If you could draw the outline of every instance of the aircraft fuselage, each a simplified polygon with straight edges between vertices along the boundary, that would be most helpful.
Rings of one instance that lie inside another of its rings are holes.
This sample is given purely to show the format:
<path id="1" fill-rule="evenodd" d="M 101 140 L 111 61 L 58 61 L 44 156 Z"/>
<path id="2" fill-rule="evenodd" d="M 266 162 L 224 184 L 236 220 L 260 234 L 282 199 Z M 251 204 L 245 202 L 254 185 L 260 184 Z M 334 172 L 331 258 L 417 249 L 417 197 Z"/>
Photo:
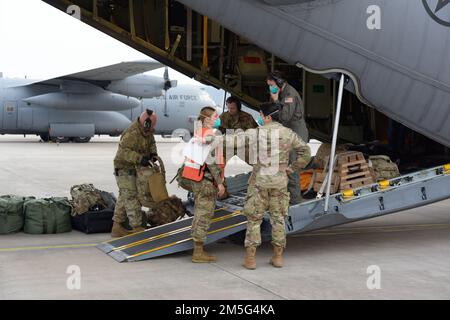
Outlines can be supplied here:
<path id="1" fill-rule="evenodd" d="M 123 110 L 117 110 L 117 106 L 111 106 L 108 102 L 108 95 L 115 95 L 105 89 L 98 95 L 89 96 L 91 100 L 78 100 L 72 96 L 73 100 L 57 102 L 58 97 L 54 96 L 55 88 L 46 85 L 15 87 L 10 86 L 20 83 L 25 83 L 31 80 L 0 79 L 0 134 L 30 134 L 45 135 L 49 133 L 53 137 L 90 137 L 94 135 L 118 135 L 136 119 L 145 108 L 152 109 L 158 114 L 159 118 L 157 129 L 158 134 L 170 134 L 176 129 L 192 132 L 193 128 L 193 123 L 197 116 L 200 108 L 209 105 L 215 105 L 208 93 L 195 85 L 182 84 L 167 91 L 167 97 L 163 96 L 138 100 L 137 106 Z M 50 106 L 35 103 L 26 98 L 38 96 L 47 97 Z M 132 103 L 137 98 L 128 97 Z M 71 108 L 77 101 L 76 108 Z"/>

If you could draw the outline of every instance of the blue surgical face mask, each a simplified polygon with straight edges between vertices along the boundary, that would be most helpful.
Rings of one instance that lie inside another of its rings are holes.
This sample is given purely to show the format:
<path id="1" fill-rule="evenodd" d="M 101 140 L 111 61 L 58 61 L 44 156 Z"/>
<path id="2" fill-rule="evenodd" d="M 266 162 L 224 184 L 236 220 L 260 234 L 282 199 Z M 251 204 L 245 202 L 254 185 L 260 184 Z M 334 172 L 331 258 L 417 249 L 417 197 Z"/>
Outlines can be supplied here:
<path id="1" fill-rule="evenodd" d="M 271 86 L 273 85 L 269 86 L 270 92 L 273 94 L 277 94 L 279 92 L 279 88 L 275 86 Z"/>
<path id="2" fill-rule="evenodd" d="M 221 119 L 219 118 L 217 118 L 214 123 L 213 126 L 213 128 L 218 129 L 221 125 Z"/>
<path id="3" fill-rule="evenodd" d="M 261 126 L 265 125 L 264 124 L 263 120 L 261 116 L 259 116 L 257 120 L 257 123 Z"/>

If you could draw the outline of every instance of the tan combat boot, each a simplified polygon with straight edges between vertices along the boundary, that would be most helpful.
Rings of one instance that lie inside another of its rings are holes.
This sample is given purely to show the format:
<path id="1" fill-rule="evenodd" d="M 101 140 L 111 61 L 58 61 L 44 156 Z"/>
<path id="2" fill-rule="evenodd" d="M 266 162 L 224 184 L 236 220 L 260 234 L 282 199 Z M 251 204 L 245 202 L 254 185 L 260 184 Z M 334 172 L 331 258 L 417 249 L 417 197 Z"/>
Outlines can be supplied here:
<path id="1" fill-rule="evenodd" d="M 256 257 L 255 259 L 256 251 L 256 247 L 252 246 L 248 246 L 250 247 L 246 247 L 246 255 L 243 266 L 248 269 L 251 270 L 257 269 L 256 268 Z"/>
<path id="2" fill-rule="evenodd" d="M 283 267 L 283 247 L 275 246 L 274 244 L 273 249 L 273 255 L 270 261 L 271 264 L 275 267 L 279 268 Z"/>
<path id="3" fill-rule="evenodd" d="M 137 228 L 133 228 L 130 232 L 131 233 L 135 233 L 142 232 L 146 230 L 144 227 L 135 227 Z"/>
<path id="4" fill-rule="evenodd" d="M 206 252 L 203 249 L 203 242 L 194 242 L 194 249 L 192 257 L 192 262 L 195 263 L 209 263 L 214 262 L 216 261 L 216 257 L 214 255 L 210 255 Z"/>
<path id="5" fill-rule="evenodd" d="M 123 227 L 120 223 L 116 222 L 114 222 L 113 225 L 111 232 L 111 237 L 115 237 L 114 238 L 118 237 L 122 237 L 126 236 L 130 234 L 130 231 Z"/>

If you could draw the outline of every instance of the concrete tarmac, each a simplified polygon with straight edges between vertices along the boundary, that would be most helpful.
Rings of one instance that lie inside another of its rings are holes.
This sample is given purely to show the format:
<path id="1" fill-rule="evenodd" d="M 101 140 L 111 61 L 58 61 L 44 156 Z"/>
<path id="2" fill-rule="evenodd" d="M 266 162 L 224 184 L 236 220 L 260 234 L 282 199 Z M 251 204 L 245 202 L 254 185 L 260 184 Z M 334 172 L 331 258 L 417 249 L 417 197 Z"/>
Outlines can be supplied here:
<path id="1" fill-rule="evenodd" d="M 215 264 L 192 264 L 188 252 L 135 263 L 119 263 L 95 248 L 95 244 L 110 239 L 108 234 L 86 235 L 77 231 L 54 235 L 30 235 L 23 233 L 0 236 L 0 299 L 240 299 L 450 299 L 450 199 L 435 204 L 387 216 L 296 236 L 289 237 L 284 269 L 274 269 L 268 262 L 271 255 L 271 244 L 264 244 L 257 252 L 257 271 L 245 270 L 241 265 L 244 255 L 243 248 L 226 240 L 209 246 L 208 250 L 219 256 Z M 71 185 L 89 182 L 101 189 L 118 193 L 112 171 L 112 160 L 117 149 L 118 138 L 101 137 L 87 144 L 66 144 L 40 143 L 38 137 L 0 136 L 0 194 L 33 195 L 37 197 L 68 196 Z M 158 151 L 166 163 L 168 180 L 174 176 L 181 160 L 179 152 L 183 144 L 158 138 Z M 227 175 L 248 171 L 250 167 L 241 161 L 234 161 L 227 168 Z M 80 272 L 80 289 L 73 289 L 70 273 L 74 265 Z M 184 197 L 186 192 L 173 184 L 169 186 L 169 193 Z"/>

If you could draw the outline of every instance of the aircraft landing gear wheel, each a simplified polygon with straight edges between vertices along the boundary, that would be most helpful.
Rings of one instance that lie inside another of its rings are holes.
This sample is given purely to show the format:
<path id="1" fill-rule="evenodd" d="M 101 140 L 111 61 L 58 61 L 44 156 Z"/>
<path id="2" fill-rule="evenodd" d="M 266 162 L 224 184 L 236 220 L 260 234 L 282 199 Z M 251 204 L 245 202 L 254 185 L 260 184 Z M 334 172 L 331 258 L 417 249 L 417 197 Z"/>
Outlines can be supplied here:
<path id="1" fill-rule="evenodd" d="M 91 137 L 74 137 L 73 140 L 76 143 L 88 143 L 91 139 Z"/>
<path id="2" fill-rule="evenodd" d="M 189 142 L 190 138 L 191 140 L 191 135 L 189 131 L 185 129 L 177 129 L 173 131 L 172 136 L 175 137 L 180 137 L 182 138 L 184 142 Z"/>
<path id="3" fill-rule="evenodd" d="M 43 142 L 48 142 L 50 139 L 49 135 L 47 134 L 40 134 L 40 137 Z"/>
<path id="4" fill-rule="evenodd" d="M 69 142 L 70 139 L 66 137 L 53 137 L 51 138 L 52 142 L 57 143 L 65 143 Z"/>

